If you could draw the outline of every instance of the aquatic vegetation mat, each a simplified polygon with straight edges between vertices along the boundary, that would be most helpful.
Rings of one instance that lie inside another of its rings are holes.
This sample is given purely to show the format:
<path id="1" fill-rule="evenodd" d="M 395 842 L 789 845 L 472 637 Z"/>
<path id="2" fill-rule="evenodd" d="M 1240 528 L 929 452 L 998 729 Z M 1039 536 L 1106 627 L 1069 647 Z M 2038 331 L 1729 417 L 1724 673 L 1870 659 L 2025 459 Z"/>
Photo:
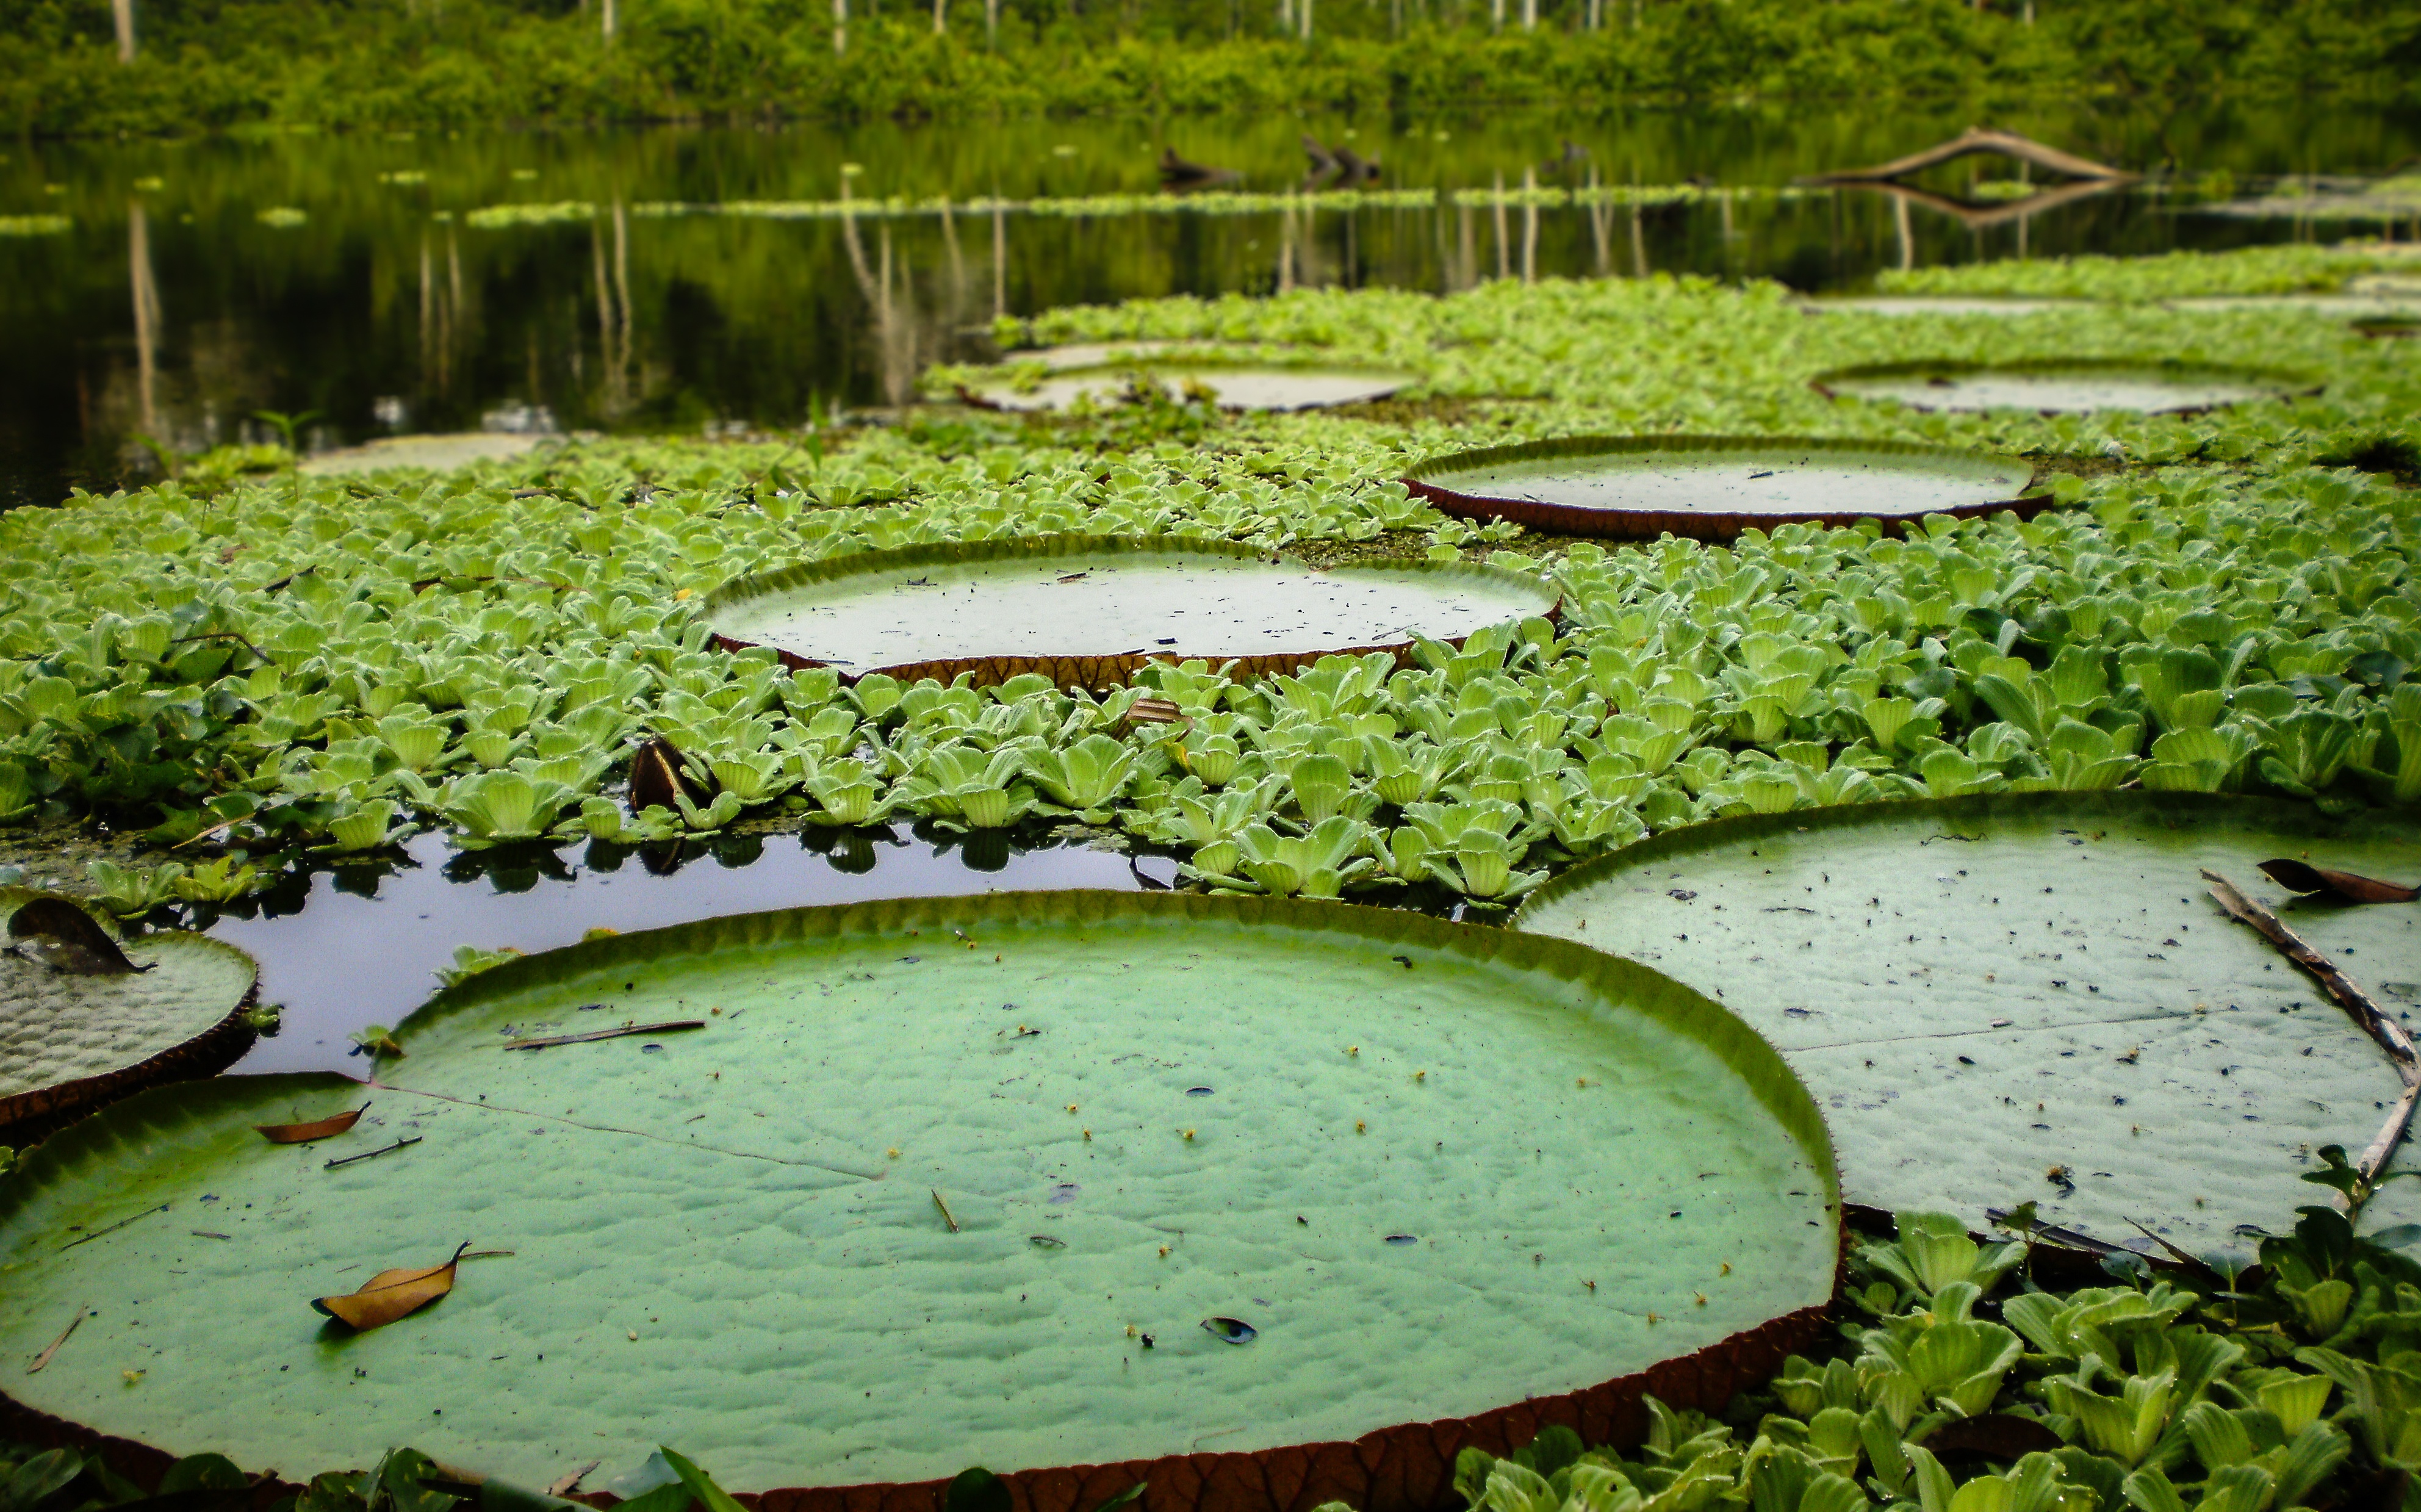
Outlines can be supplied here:
<path id="1" fill-rule="evenodd" d="M 1404 480 L 1412 492 L 1447 513 L 1479 520 L 1505 520 L 1565 534 L 1647 538 L 1664 534 L 1723 539 L 1792 522 L 1845 526 L 1868 519 L 1902 521 L 1933 512 L 1966 518 L 2007 508 L 2027 517 L 2051 504 L 2048 492 L 2026 498 L 2034 468 L 2013 459 L 1883 442 L 1782 437 L 1653 436 L 1561 439 L 1449 455 L 1415 467 Z"/>
<path id="2" fill-rule="evenodd" d="M 1151 384 L 1171 399 L 1198 402 L 1231 411 L 1297 411 L 1368 402 L 1387 397 L 1418 381 L 1414 375 L 1402 372 L 1304 366 L 1258 366 L 1142 363 L 1107 365 L 1091 368 L 1055 368 L 1029 382 L 1011 376 L 960 384 L 960 392 L 969 402 L 1006 411 L 1046 411 L 1124 403 L 1139 385 Z"/>
<path id="3" fill-rule="evenodd" d="M 1054 537 L 953 548 L 911 548 L 742 578 L 708 597 L 705 621 L 726 646 L 771 647 L 794 666 L 830 666 L 851 679 L 875 672 L 910 678 L 974 672 L 986 683 L 1038 670 L 1063 685 L 1104 687 L 1154 660 L 1238 661 L 1245 673 L 1290 668 L 1327 653 L 1407 648 L 1415 638 L 1456 643 L 1478 630 L 1554 612 L 1555 592 L 1541 580 L 1491 568 L 1411 561 L 1314 569 L 1298 561 L 1213 540 Z"/>
<path id="4" fill-rule="evenodd" d="M 75 1112 L 162 1081 L 216 1072 L 240 1054 L 253 1036 L 244 1017 L 258 976 L 253 959 L 229 943 L 170 930 L 122 943 L 77 901 L 20 887 L 0 887 L 0 928 L 6 928 L 8 948 L 0 953 L 0 1139 L 18 1126 Z"/>
<path id="5" fill-rule="evenodd" d="M 1560 942 L 1341 905 L 1062 892 L 756 914 L 606 940 L 502 964 L 446 992 L 399 1026 L 371 1088 L 329 1074 L 224 1079 L 155 1092 L 55 1137 L 0 1192 L 0 1256 L 11 1278 L 0 1349 L 29 1359 L 81 1309 L 90 1314 L 41 1371 L 6 1385 L 23 1407 L 176 1452 L 211 1445 L 253 1467 L 365 1462 L 404 1420 L 430 1454 L 539 1486 L 599 1456 L 627 1465 L 661 1441 L 688 1446 L 734 1489 L 937 1480 L 974 1461 L 1004 1472 L 1116 1460 L 1105 1498 L 1178 1455 L 1208 1504 L 1259 1505 L 1289 1476 L 1426 1506 L 1446 1492 L 1455 1448 L 1567 1410 L 1599 1426 L 1635 1407 L 1644 1371 L 1710 1409 L 1813 1336 L 1836 1263 L 1832 1159 L 1815 1105 L 1768 1046 L 1708 1000 L 1654 974 Z M 371 1281 L 428 1290 L 445 1267 L 451 1287 L 358 1333 L 321 1319 Z M 368 1100 L 359 1124 L 312 1144 L 274 1144 L 255 1127 L 314 1121 Z"/>
<path id="6" fill-rule="evenodd" d="M 2300 806 L 2196 795 L 2042 793 L 1726 820 L 1659 836 L 1560 877 L 1523 906 L 1518 924 L 1641 961 L 1715 994 L 1776 1044 L 1822 1101 L 1839 1147 L 1850 1200 L 1885 1208 L 1943 1207 L 1981 1229 L 1986 1208 L 2034 1199 L 2045 1220 L 2115 1244 L 2136 1236 L 2131 1219 L 2190 1249 L 2225 1241 L 2236 1224 L 2274 1224 L 2307 1195 L 2292 1164 L 2325 1144 L 2363 1149 L 2404 1089 L 2392 1061 L 2292 963 L 2207 896 L 2206 868 L 2274 903 L 2281 919 L 2406 1014 L 2421 993 L 2421 914 L 2410 906 L 2292 902 L 2257 867 L 2279 857 L 2375 876 L 2410 876 L 2421 852 L 2421 830 L 2403 820 L 2333 821 Z"/>
<path id="7" fill-rule="evenodd" d="M 2148 414 L 2205 411 L 2280 396 L 2318 385 L 2292 376 L 2179 363 L 2098 361 L 1991 366 L 1958 363 L 1896 363 L 1849 368 L 1819 375 L 1814 384 L 1827 396 L 1892 400 L 1918 410 L 1975 412 L 2018 410 L 2048 414 L 2119 411 Z"/>

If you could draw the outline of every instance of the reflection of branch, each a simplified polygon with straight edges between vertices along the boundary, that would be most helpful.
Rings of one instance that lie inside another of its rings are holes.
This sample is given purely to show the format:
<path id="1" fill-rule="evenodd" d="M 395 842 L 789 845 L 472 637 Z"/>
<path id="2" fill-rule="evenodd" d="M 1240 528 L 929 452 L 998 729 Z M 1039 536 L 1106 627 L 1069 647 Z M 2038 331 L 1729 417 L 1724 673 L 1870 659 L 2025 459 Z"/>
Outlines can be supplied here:
<path id="1" fill-rule="evenodd" d="M 2116 183 L 2137 179 L 2138 175 L 2059 150 L 2014 132 L 1971 128 L 1957 138 L 1876 166 L 1807 177 L 1803 182 L 1820 184 L 1851 183 L 1893 179 L 1967 155 L 1985 153 L 2019 160 L 2073 178 Z"/>
<path id="2" fill-rule="evenodd" d="M 2224 877 L 2206 869 L 2200 874 L 2210 885 L 2210 894 L 2230 916 L 2253 928 L 2313 977 L 2390 1057 L 2404 1086 L 2404 1093 L 2390 1111 L 2385 1125 L 2355 1165 L 2366 1186 L 2375 1181 L 2404 1134 L 2421 1094 L 2421 1061 L 2409 1036 L 2336 966 L 2289 929 L 2267 908 L 2241 892 Z"/>
<path id="3" fill-rule="evenodd" d="M 1969 228 L 1978 230 L 2028 217 L 2079 200 L 2109 193 L 2121 186 L 2121 179 L 2079 180 L 2043 190 L 2019 200 L 1994 205 L 1975 204 L 1929 191 L 1892 182 L 1851 182 L 1841 186 L 1888 195 L 1900 202 L 1918 204 L 1957 220 Z"/>

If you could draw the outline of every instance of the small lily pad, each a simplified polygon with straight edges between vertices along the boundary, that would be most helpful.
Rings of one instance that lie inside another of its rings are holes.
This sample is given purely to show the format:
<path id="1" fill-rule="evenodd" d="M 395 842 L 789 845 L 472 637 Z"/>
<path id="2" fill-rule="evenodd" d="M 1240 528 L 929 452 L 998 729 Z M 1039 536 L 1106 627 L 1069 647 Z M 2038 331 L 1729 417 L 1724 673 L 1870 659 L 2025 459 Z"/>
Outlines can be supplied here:
<path id="1" fill-rule="evenodd" d="M 725 647 L 772 646 L 791 666 L 833 666 L 848 680 L 879 671 L 904 680 L 974 673 L 979 684 L 1037 671 L 1066 686 L 1111 686 L 1153 662 L 1237 661 L 1243 674 L 1291 670 L 1326 654 L 1404 649 L 1417 637 L 1458 643 L 1478 629 L 1554 613 L 1558 596 L 1545 582 L 1508 570 L 1462 563 L 1382 562 L 1319 570 L 1292 558 L 1214 540 L 1048 536 L 864 553 L 743 578 L 719 587 L 706 601 L 705 621 Z"/>
<path id="2" fill-rule="evenodd" d="M 1418 381 L 1414 374 L 1398 371 L 1331 367 L 1148 363 L 1056 370 L 1035 386 L 1021 385 L 1007 378 L 966 385 L 961 395 L 973 404 L 1007 411 L 1047 411 L 1067 409 L 1082 401 L 1097 406 L 1121 403 L 1136 382 L 1153 383 L 1173 399 L 1205 401 L 1230 411 L 1297 411 L 1375 401 Z"/>
<path id="3" fill-rule="evenodd" d="M 1411 491 L 1449 513 L 1478 519 L 1502 519 L 1568 534 L 1654 539 L 1662 534 L 1721 539 L 1790 522 L 1850 526 L 1864 519 L 1904 520 L 1936 512 L 1964 519 L 2007 509 L 2027 517 L 2050 506 L 2049 494 L 2028 494 L 2034 469 L 2015 459 L 1889 442 L 1779 437 L 1570 437 L 1455 454 L 1422 464 L 1404 479 Z"/>
<path id="4" fill-rule="evenodd" d="M 2317 382 L 2290 375 L 2195 364 L 2077 360 L 1989 366 L 1970 363 L 1886 364 L 1844 368 L 1818 376 L 1813 384 L 1826 396 L 1892 400 L 1920 410 L 1967 412 L 2014 410 L 2046 413 L 2077 413 L 2105 411 L 2154 413 L 2198 412 L 2316 389 Z"/>
<path id="5" fill-rule="evenodd" d="M 159 1082 L 216 1072 L 241 1054 L 254 1036 L 244 1018 L 258 974 L 252 958 L 226 943 L 186 932 L 164 931 L 123 943 L 72 898 L 14 887 L 0 889 L 0 908 L 16 949 L 0 957 L 0 1132 L 23 1121 L 71 1115 Z"/>

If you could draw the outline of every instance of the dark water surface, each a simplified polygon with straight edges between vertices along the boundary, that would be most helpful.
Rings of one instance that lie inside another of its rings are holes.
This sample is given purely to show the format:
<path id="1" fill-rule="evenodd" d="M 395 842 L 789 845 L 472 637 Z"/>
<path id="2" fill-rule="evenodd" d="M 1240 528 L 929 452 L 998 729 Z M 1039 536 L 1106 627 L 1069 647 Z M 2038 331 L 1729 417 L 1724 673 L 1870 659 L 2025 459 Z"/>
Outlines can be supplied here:
<path id="1" fill-rule="evenodd" d="M 692 847 L 677 864 L 602 847 L 484 854 L 449 852 L 440 835 L 421 834 L 408 848 L 410 864 L 323 871 L 211 924 L 206 931 L 249 950 L 261 962 L 260 998 L 285 1008 L 280 1032 L 263 1039 L 233 1068 L 241 1073 L 326 1069 L 362 1076 L 367 1064 L 352 1055 L 351 1036 L 367 1024 L 396 1025 L 440 988 L 436 974 L 463 944 L 534 952 L 576 943 L 592 927 L 629 932 L 723 915 L 887 898 L 1082 888 L 1132 891 L 1175 881 L 1175 862 L 1063 844 L 1026 850 L 927 843 L 902 824 L 890 831 L 775 835 Z"/>
<path id="2" fill-rule="evenodd" d="M 1991 225 L 1857 189 L 1787 199 L 1753 194 L 1646 210 L 1551 205 L 1534 215 L 1429 206 L 1319 213 L 1044 215 L 968 210 L 971 199 L 1153 194 L 1160 150 L 1240 170 L 1249 191 L 1285 191 L 1304 175 L 1303 131 L 1381 160 L 1383 188 L 1459 190 L 1587 183 L 1773 188 L 1805 173 L 1879 162 L 1957 134 L 1974 117 L 1953 106 L 1622 113 L 1585 117 L 1081 119 L 963 126 L 675 128 L 589 133 L 369 135 L 10 145 L 0 164 L 0 508 L 154 475 L 144 436 L 182 452 L 270 435 L 256 411 L 318 412 L 305 433 L 315 449 L 400 432 L 522 428 L 700 433 L 794 427 L 835 407 L 898 404 L 929 361 L 976 354 L 994 316 L 1146 295 L 1388 285 L 1445 292 L 1492 277 L 1683 272 L 1777 278 L 1802 289 L 1854 289 L 1885 267 L 2088 251 L 2136 253 L 2341 235 L 2348 227 L 2179 214 L 2180 196 L 2134 189 L 2094 195 Z M 2288 174 L 2377 174 L 2421 151 L 2421 118 L 2322 103 L 2135 117 L 2061 106 L 1991 122 L 2179 184 Z M 646 213 L 661 202 L 828 201 L 949 197 L 961 211 L 779 220 Z M 1933 172 L 1929 186 L 1957 196 L 2012 167 L 1976 158 Z M 579 205 L 562 220 L 495 226 L 483 208 Z"/>

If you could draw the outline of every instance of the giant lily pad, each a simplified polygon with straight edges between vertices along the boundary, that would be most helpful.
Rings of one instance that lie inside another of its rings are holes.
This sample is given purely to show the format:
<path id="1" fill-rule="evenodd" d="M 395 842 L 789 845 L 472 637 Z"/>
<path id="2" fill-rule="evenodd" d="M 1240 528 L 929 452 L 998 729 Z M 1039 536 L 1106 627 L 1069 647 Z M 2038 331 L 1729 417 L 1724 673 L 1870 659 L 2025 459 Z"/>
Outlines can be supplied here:
<path id="1" fill-rule="evenodd" d="M 102 959 L 57 965 L 43 958 L 48 937 L 20 931 L 0 961 L 0 1138 L 36 1119 L 46 1122 L 166 1079 L 213 1073 L 232 1061 L 252 1038 L 243 1013 L 255 988 L 258 967 L 248 955 L 222 942 L 185 932 L 158 932 L 123 944 L 122 956 L 135 970 L 110 970 Z M 22 910 L 43 899 L 82 912 L 70 901 L 25 888 L 0 888 L 0 934 L 19 919 Z M 110 935 L 94 918 L 90 928 Z"/>
<path id="2" fill-rule="evenodd" d="M 1215 540 L 1048 536 L 959 545 L 921 546 L 821 561 L 726 583 L 706 600 L 706 621 L 726 647 L 771 646 L 792 666 L 831 665 L 851 680 L 876 670 L 902 678 L 975 673 L 982 683 L 1038 670 L 1069 686 L 1119 683 L 1147 662 L 1192 658 L 1239 662 L 1245 672 L 1287 671 L 1326 654 L 1404 649 L 1417 637 L 1458 643 L 1475 630 L 1554 611 L 1555 593 L 1537 578 L 1480 566 L 1407 561 L 1316 569 L 1292 559 Z"/>
<path id="3" fill-rule="evenodd" d="M 2293 376 L 2249 369 L 2175 362 L 2070 360 L 1997 365 L 1960 363 L 1902 363 L 1847 367 L 1818 376 L 1814 385 L 1826 396 L 1890 399 L 1920 410 L 1976 412 L 2009 409 L 2052 413 L 2112 411 L 2150 413 L 2198 412 L 2308 390 L 2318 385 Z"/>
<path id="4" fill-rule="evenodd" d="M 1597 1439 L 1635 1426 L 1641 1390 L 1712 1407 L 1815 1334 L 1834 1278 L 1836 1192 L 1818 1109 L 1768 1046 L 1710 1001 L 1650 972 L 1556 941 L 1337 904 L 1072 892 L 793 910 L 623 936 L 508 962 L 442 995 L 397 1029 L 409 1058 L 381 1063 L 367 1115 L 350 1131 L 312 1145 L 271 1145 L 252 1129 L 359 1103 L 359 1086 L 330 1074 L 218 1079 L 134 1099 L 42 1146 L 0 1194 L 0 1356 L 30 1358 L 83 1306 L 93 1312 L 40 1374 L 7 1378 L 17 1402 L 100 1434 L 290 1468 L 363 1462 L 407 1423 L 429 1453 L 538 1485 L 592 1458 L 634 1462 L 659 1441 L 683 1445 L 736 1489 L 935 1482 L 974 1460 L 1038 1481 L 1054 1466 L 1060 1504 L 1092 1506 L 1145 1477 L 1168 1499 L 1275 1511 L 1306 1484 L 1368 1507 L 1438 1505 L 1461 1443 L 1511 1444 L 1556 1420 Z M 451 1294 L 369 1333 L 327 1328 L 309 1304 L 390 1269 L 440 1266 L 469 1239 Z M 629 1022 L 705 1026 L 566 1041 Z"/>
<path id="5" fill-rule="evenodd" d="M 384 438 L 311 457 L 299 463 L 299 471 L 317 475 L 367 473 L 394 468 L 416 468 L 445 472 L 483 461 L 510 460 L 523 456 L 549 438 L 530 434 L 492 432 L 457 432 Z"/>
<path id="6" fill-rule="evenodd" d="M 1036 382 L 1023 384 L 1007 376 L 963 387 L 961 394 L 970 402 L 1008 412 L 1063 410 L 1082 400 L 1097 406 L 1122 402 L 1137 382 L 1152 383 L 1175 399 L 1206 399 L 1224 410 L 1288 412 L 1380 400 L 1418 381 L 1414 374 L 1386 370 L 1321 366 L 1138 363 L 1054 369 Z"/>
<path id="7" fill-rule="evenodd" d="M 1982 1227 L 1986 1208 L 2038 1199 L 2045 1219 L 2115 1243 L 2139 1239 L 2132 1218 L 2190 1248 L 2226 1244 L 2238 1223 L 2283 1227 L 2318 1189 L 2297 1180 L 2297 1163 L 2327 1143 L 2360 1151 L 2378 1133 L 2401 1084 L 2383 1053 L 2308 978 L 2207 896 L 2202 867 L 2228 877 L 2364 981 L 2421 997 L 2421 913 L 2407 906 L 2358 909 L 2287 899 L 2256 865 L 2280 855 L 2372 875 L 2406 877 L 2421 869 L 2421 830 L 2370 817 L 2340 825 L 2299 805 L 2181 794 L 2078 792 L 1878 804 L 1719 821 L 1673 831 L 1581 867 L 1539 891 L 1516 918 L 1519 926 L 1629 957 L 1712 993 L 1774 1042 L 1819 1096 L 1838 1142 L 1850 1200 L 1888 1208 L 1945 1207 Z"/>
<path id="8" fill-rule="evenodd" d="M 1427 462 L 1404 479 L 1411 491 L 1447 512 L 1474 519 L 1503 519 L 1566 534 L 1649 538 L 1664 534 L 1721 539 L 1790 522 L 1848 526 L 1868 518 L 1900 522 L 1934 512 L 1965 518 L 2009 509 L 2027 517 L 2050 506 L 2049 495 L 2024 496 L 2034 475 L 2030 465 L 2012 459 L 1888 442 L 1777 437 L 1638 436 L 1569 438 L 1466 452 Z"/>

